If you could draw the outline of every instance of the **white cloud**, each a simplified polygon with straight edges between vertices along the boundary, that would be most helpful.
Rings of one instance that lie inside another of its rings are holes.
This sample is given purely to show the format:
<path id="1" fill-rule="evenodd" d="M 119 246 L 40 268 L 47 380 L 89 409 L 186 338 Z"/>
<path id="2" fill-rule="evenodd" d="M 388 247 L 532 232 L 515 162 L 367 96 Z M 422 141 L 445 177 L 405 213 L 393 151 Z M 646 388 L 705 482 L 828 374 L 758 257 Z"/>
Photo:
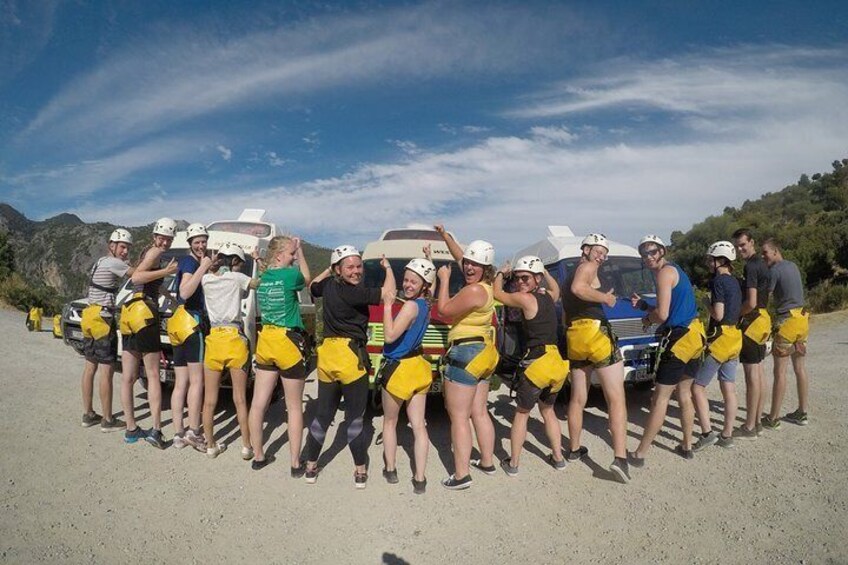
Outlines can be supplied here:
<path id="1" fill-rule="evenodd" d="M 531 128 L 530 132 L 533 137 L 541 141 L 552 143 L 568 144 L 578 139 L 577 135 L 572 133 L 565 127 L 548 127 L 536 126 Z"/>
<path id="2" fill-rule="evenodd" d="M 386 140 L 390 143 L 394 145 L 407 155 L 413 156 L 422 153 L 416 143 L 408 140 Z"/>
<path id="3" fill-rule="evenodd" d="M 276 152 L 271 151 L 266 153 L 266 156 L 268 160 L 268 164 L 273 167 L 281 167 L 288 161 L 278 156 Z"/>
<path id="4" fill-rule="evenodd" d="M 5 178 L 4 182 L 29 194 L 37 194 L 43 197 L 67 197 L 92 195 L 102 189 L 114 188 L 133 174 L 156 168 L 163 168 L 183 161 L 199 154 L 202 147 L 199 141 L 188 138 L 169 138 L 141 145 L 97 159 L 86 160 L 50 168 L 43 168 L 29 171 Z"/>
<path id="5" fill-rule="evenodd" d="M 216 148 L 221 155 L 224 160 L 229 162 L 232 157 L 232 150 L 222 145 L 218 145 Z"/>
<path id="6" fill-rule="evenodd" d="M 254 109 L 279 98 L 348 85 L 356 85 L 429 78 L 527 67 L 528 60 L 537 65 L 543 53 L 551 53 L 550 44 L 568 38 L 576 43 L 590 34 L 576 19 L 566 19 L 567 25 L 525 11 L 495 6 L 482 11 L 436 3 L 360 15 L 331 17 L 290 27 L 226 38 L 190 29 L 166 30 L 144 44 L 133 44 L 88 73 L 71 82 L 42 109 L 16 141 L 20 147 L 61 144 L 66 151 L 103 151 L 153 133 L 171 130 L 192 119 L 222 111 L 244 108 Z"/>

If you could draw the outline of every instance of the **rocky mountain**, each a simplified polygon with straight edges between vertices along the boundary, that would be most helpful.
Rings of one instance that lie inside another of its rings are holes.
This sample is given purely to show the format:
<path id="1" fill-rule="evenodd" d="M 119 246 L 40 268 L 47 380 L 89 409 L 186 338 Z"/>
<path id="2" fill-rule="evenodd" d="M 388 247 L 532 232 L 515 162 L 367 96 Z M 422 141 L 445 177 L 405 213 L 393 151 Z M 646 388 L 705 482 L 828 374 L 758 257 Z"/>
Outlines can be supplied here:
<path id="1" fill-rule="evenodd" d="M 22 276 L 24 280 L 37 286 L 41 283 L 54 290 L 64 299 L 78 298 L 84 291 L 89 269 L 96 259 L 106 253 L 106 239 L 117 226 L 105 222 L 87 223 L 72 214 L 64 213 L 42 221 L 31 221 L 10 205 L 0 202 L 0 234 L 4 234 L 13 252 L 14 260 L 14 271 Z M 313 272 L 319 272 L 328 265 L 330 250 L 315 246 L 305 242 L 304 249 Z M 128 228 L 136 242 L 148 242 L 152 228 L 152 224 Z M 131 262 L 136 260 L 144 245 L 135 245 L 131 253 Z M 177 225 L 182 229 L 187 226 L 187 222 L 180 220 Z"/>

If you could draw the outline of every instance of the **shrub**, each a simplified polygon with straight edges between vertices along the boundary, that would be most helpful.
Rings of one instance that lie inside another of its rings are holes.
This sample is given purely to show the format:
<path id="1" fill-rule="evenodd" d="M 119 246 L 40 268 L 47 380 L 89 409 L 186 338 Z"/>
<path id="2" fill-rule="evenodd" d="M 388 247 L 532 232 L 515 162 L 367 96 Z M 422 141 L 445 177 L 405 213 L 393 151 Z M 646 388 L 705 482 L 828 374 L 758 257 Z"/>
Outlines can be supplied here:
<path id="1" fill-rule="evenodd" d="M 45 316 L 51 316 L 61 312 L 62 304 L 62 299 L 53 289 L 43 286 L 38 287 L 29 285 L 18 273 L 13 273 L 0 282 L 0 299 L 15 308 L 26 312 L 32 307 L 40 307 L 44 309 Z"/>
<path id="2" fill-rule="evenodd" d="M 848 285 L 833 284 L 828 281 L 818 285 L 809 291 L 807 295 L 807 302 L 808 306 L 812 312 L 821 313 L 833 311 L 848 308 Z"/>

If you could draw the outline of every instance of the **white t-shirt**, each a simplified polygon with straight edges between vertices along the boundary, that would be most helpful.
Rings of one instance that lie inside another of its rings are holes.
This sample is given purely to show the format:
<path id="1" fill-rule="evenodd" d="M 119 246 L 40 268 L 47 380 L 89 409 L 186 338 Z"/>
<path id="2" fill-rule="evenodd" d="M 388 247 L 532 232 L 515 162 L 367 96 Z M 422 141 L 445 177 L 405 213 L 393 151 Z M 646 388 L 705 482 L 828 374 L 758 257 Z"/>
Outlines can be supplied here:
<path id="1" fill-rule="evenodd" d="M 242 320 L 241 303 L 242 295 L 249 287 L 252 278 L 242 273 L 230 271 L 220 275 L 212 274 L 204 274 L 201 280 L 206 308 L 211 325 L 240 324 Z"/>

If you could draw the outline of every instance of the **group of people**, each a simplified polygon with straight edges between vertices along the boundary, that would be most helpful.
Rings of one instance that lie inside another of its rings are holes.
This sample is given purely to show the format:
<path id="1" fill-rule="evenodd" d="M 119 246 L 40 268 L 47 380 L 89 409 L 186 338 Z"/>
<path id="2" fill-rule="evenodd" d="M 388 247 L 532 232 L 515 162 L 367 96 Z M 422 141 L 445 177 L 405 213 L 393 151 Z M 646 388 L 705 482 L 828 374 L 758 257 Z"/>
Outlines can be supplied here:
<path id="1" fill-rule="evenodd" d="M 639 254 L 656 279 L 656 297 L 618 297 L 603 288 L 599 274 L 610 247 L 602 234 L 591 234 L 582 241 L 580 261 L 561 286 L 538 257 L 526 256 L 496 269 L 494 246 L 479 239 L 462 248 L 441 225 L 435 226 L 462 273 L 465 285 L 452 297 L 448 289 L 452 266 L 435 267 L 427 247 L 406 265 L 400 288 L 387 259 L 381 262 L 385 275 L 381 288 L 365 287 L 360 252 L 348 244 L 333 249 L 329 268 L 312 278 L 298 237 L 278 236 L 271 240 L 264 258 L 253 252 L 261 275 L 255 279 L 244 273 L 245 250 L 227 242 L 212 255 L 207 251 L 208 235 L 202 223 L 187 226 L 188 253 L 178 260 L 161 261 L 176 235 L 176 222 L 164 217 L 154 224 L 153 239 L 132 268 L 127 261 L 133 237 L 123 228 L 112 232 L 107 253 L 91 269 L 87 306 L 82 315 L 85 367 L 82 379 L 83 427 L 99 424 L 103 431 L 124 430 L 124 442 L 146 441 L 163 450 L 167 445 L 161 432 L 160 331 L 158 300 L 164 278 L 175 274 L 178 306 L 167 322 L 176 380 L 171 399 L 175 448 L 190 446 L 214 458 L 227 448 L 214 437 L 214 413 L 223 371 L 229 371 L 242 442 L 241 455 L 257 471 L 273 461 L 264 451 L 263 424 L 279 378 L 284 389 L 292 477 L 317 483 L 319 457 L 326 436 L 343 399 L 347 442 L 353 456 L 355 488 L 367 486 L 369 439 L 364 431 L 369 392 L 369 357 L 366 349 L 369 307 L 382 304 L 385 345 L 377 379 L 383 406 L 383 478 L 397 484 L 397 422 L 404 406 L 414 436 L 412 488 L 418 494 L 426 492 L 426 465 L 429 441 L 425 419 L 426 397 L 434 375 L 421 347 L 433 307 L 450 326 L 444 360 L 444 391 L 454 463 L 453 473 L 440 482 L 446 489 L 461 490 L 472 486 L 471 467 L 487 474 L 496 474 L 494 425 L 488 410 L 489 380 L 499 363 L 493 328 L 495 301 L 521 312 L 523 352 L 512 386 L 517 408 L 512 422 L 509 455 L 498 463 L 508 476 L 517 477 L 531 409 L 539 407 L 551 449 L 546 461 L 558 471 L 589 453 L 580 441 L 591 376 L 595 372 L 607 402 L 614 457 L 608 469 L 621 483 L 630 481 L 630 466 L 640 467 L 664 420 L 671 395 L 677 390 L 683 433 L 677 452 L 685 458 L 713 444 L 730 447 L 735 436 L 754 440 L 763 428 L 779 428 L 788 359 L 792 361 L 798 381 L 799 408 L 785 418 L 799 424 L 807 424 L 807 378 L 804 368 L 808 324 L 799 269 L 782 258 L 777 242 L 766 240 L 760 260 L 750 230 L 738 230 L 731 241 L 713 243 L 706 255 L 711 273 L 708 328 L 701 323 L 692 285 L 684 270 L 666 258 L 666 245 L 653 234 L 640 240 Z M 644 326 L 658 325 L 660 338 L 651 410 L 640 445 L 628 453 L 623 358 L 602 305 L 613 306 L 622 298 L 645 312 Z M 323 302 L 323 341 L 317 349 L 318 408 L 304 440 L 303 396 L 309 338 L 301 318 L 297 293 L 306 288 Z M 241 300 L 248 289 L 255 289 L 262 323 L 255 349 L 255 378 L 252 404 L 246 405 L 250 348 L 243 331 Z M 771 412 L 761 418 L 765 387 L 762 363 L 772 326 L 766 306 L 773 292 L 777 315 L 774 334 L 775 373 Z M 146 373 L 152 429 L 142 430 L 135 421 L 133 388 L 142 364 Z M 718 373 L 725 402 L 725 424 L 720 434 L 712 431 L 705 389 Z M 554 403 L 570 373 L 571 393 L 568 411 L 569 444 L 564 450 Z M 111 400 L 119 332 L 123 343 L 121 402 L 126 423 L 113 416 Z M 747 421 L 736 430 L 735 371 L 741 359 L 747 383 Z M 134 293 L 124 304 L 116 327 L 115 296 L 123 277 L 131 277 Z M 102 417 L 92 407 L 94 376 L 99 367 Z M 737 251 L 746 260 L 742 284 L 731 275 Z M 561 301 L 566 329 L 565 354 L 561 351 L 557 305 Z M 702 425 L 702 436 L 693 442 L 694 413 Z M 480 458 L 471 460 L 474 428 Z M 513 283 L 510 293 L 503 288 L 508 277 Z"/>

